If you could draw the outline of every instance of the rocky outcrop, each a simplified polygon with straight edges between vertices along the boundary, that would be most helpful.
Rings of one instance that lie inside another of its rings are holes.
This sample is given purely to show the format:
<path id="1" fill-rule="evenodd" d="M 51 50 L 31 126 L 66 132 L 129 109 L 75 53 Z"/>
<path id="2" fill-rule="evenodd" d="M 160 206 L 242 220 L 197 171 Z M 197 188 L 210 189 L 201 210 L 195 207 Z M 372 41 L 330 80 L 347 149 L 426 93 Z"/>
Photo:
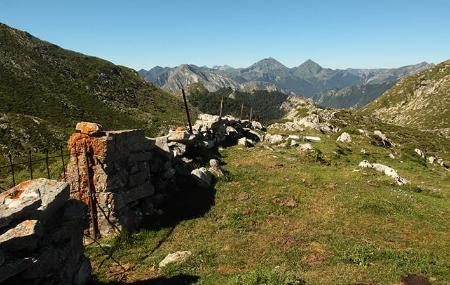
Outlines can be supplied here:
<path id="1" fill-rule="evenodd" d="M 90 273 L 91 269 L 89 260 L 83 254 L 83 227 L 85 223 L 86 211 L 84 204 L 74 200 L 69 200 L 69 184 L 41 178 L 24 182 L 9 190 L 0 194 L 0 284 L 68 284 L 79 285 L 86 284 L 90 279 Z"/>
<path id="2" fill-rule="evenodd" d="M 397 172 L 396 170 L 388 166 L 378 163 L 371 163 L 366 160 L 363 160 L 365 161 L 360 162 L 358 166 L 362 168 L 372 168 L 379 172 L 381 172 L 390 177 L 394 178 L 395 182 L 399 185 L 403 185 L 409 183 L 406 179 L 401 177 Z"/>

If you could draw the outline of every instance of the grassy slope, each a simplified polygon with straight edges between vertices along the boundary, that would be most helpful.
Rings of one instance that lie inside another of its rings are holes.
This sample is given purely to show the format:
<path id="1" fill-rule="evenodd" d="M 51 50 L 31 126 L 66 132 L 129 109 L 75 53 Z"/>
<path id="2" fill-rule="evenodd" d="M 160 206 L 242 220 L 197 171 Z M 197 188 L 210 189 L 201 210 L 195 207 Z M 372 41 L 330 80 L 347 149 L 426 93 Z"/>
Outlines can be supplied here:
<path id="1" fill-rule="evenodd" d="M 113 64 L 104 60 L 63 49 L 55 45 L 38 39 L 25 32 L 14 29 L 0 23 L 0 105 L 0 147 L 17 149 L 33 147 L 40 148 L 59 139 L 64 139 L 73 129 L 75 123 L 82 120 L 99 122 L 109 129 L 145 128 L 149 135 L 155 135 L 161 128 L 183 122 L 183 106 L 180 100 L 141 79 L 134 70 Z M 40 125 L 39 131 L 35 133 L 36 125 Z M 49 133 L 45 137 L 38 133 Z M 35 118 L 39 123 L 34 122 L 31 118 Z"/>
<path id="2" fill-rule="evenodd" d="M 349 145 L 335 143 L 337 135 L 328 136 L 309 131 L 304 133 L 319 135 L 324 141 L 313 145 L 321 152 L 305 155 L 292 148 L 270 150 L 260 147 L 249 149 L 234 147 L 220 151 L 229 177 L 216 183 L 215 204 L 203 217 L 179 222 L 173 229 L 143 230 L 124 239 L 116 239 L 111 250 L 115 257 L 131 269 L 125 283 L 140 284 L 135 280 L 153 280 L 157 278 L 169 278 L 157 280 L 193 280 L 200 284 L 320 284 L 399 284 L 400 276 L 411 273 L 418 273 L 437 280 L 432 284 L 448 284 L 450 280 L 450 175 L 442 167 L 425 163 L 414 154 L 410 137 L 414 135 L 422 143 L 421 147 L 430 153 L 438 154 L 448 161 L 450 157 L 450 145 L 443 139 L 429 137 L 426 133 L 385 125 L 380 126 L 397 145 L 394 149 L 399 159 L 388 158 L 389 150 L 370 144 L 371 139 L 356 133 L 360 124 L 372 131 L 367 120 L 345 111 L 341 116 L 349 118 L 353 115 L 354 127 L 344 129 L 352 134 L 354 142 Z M 409 186 L 396 186 L 389 177 L 368 169 L 358 169 L 357 164 L 364 159 L 384 163 L 397 169 L 400 175 L 411 181 Z M 107 272 L 116 272 L 117 268 L 109 260 L 100 266 L 100 262 L 106 256 L 94 246 L 87 251 L 93 261 L 95 271 L 102 284 L 109 284 L 115 278 Z M 160 271 L 156 266 L 167 254 L 179 250 L 190 250 L 194 255 L 183 264 L 173 264 Z M 360 149 L 365 148 L 369 155 L 361 154 Z M 282 205 L 294 201 L 295 207 Z M 179 212 L 188 210 L 180 207 Z"/>
<path id="3" fill-rule="evenodd" d="M 366 113 L 375 115 L 388 122 L 406 126 L 430 129 L 446 128 L 450 128 L 450 61 L 446 61 L 431 68 L 423 71 L 417 74 L 403 79 L 379 98 L 366 107 Z"/>

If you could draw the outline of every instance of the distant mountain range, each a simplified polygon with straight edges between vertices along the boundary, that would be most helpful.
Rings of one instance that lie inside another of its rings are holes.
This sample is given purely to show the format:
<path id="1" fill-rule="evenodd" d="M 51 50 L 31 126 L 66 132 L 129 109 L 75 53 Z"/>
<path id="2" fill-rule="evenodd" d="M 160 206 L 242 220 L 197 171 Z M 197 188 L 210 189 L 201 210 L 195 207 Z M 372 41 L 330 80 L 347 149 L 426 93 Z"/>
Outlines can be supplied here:
<path id="1" fill-rule="evenodd" d="M 195 83 L 202 83 L 208 90 L 213 92 L 228 87 L 238 90 L 248 91 L 257 90 L 279 91 L 287 94 L 310 98 L 320 105 L 327 107 L 344 107 L 362 106 L 372 101 L 392 86 L 402 77 L 414 74 L 433 65 L 425 62 L 393 69 L 337 69 L 323 68 L 312 60 L 308 60 L 296 67 L 288 68 L 273 58 L 266 58 L 246 68 L 235 68 L 228 66 L 201 67 L 190 64 L 184 64 L 173 68 L 157 66 L 149 70 L 142 69 L 138 72 L 144 79 L 157 85 L 170 92 L 179 91 L 178 82 L 185 86 Z"/>

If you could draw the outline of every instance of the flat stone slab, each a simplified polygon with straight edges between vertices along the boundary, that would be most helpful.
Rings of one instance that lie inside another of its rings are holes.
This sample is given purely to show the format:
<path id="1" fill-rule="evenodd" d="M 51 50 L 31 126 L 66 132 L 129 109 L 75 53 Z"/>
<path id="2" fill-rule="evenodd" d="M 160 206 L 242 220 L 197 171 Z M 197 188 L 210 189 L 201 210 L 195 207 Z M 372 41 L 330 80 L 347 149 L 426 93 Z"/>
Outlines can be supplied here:
<path id="1" fill-rule="evenodd" d="M 43 230 L 40 224 L 37 220 L 25 220 L 13 228 L 0 235 L 0 249 L 6 252 L 25 251 L 33 251 L 37 246 L 39 240 L 43 233 Z"/>
<path id="2" fill-rule="evenodd" d="M 44 221 L 46 220 L 69 199 L 70 194 L 69 185 L 64 182 L 60 182 L 43 178 L 31 180 L 23 182 L 16 186 L 0 194 L 0 229 L 7 226 L 14 221 L 19 222 L 28 219 L 32 219 Z"/>

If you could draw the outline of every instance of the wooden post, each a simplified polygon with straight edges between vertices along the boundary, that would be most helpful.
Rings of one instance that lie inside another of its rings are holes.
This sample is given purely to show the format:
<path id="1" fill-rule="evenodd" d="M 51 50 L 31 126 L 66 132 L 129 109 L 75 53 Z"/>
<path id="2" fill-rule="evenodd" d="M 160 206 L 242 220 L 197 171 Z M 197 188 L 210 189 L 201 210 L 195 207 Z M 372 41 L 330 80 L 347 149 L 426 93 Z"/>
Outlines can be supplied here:
<path id="1" fill-rule="evenodd" d="M 28 159 L 28 164 L 30 175 L 30 179 L 33 179 L 33 175 L 32 162 L 32 152 L 33 151 L 29 150 Z"/>
<path id="2" fill-rule="evenodd" d="M 251 123 L 252 119 L 252 107 L 250 110 L 249 120 Z"/>
<path id="3" fill-rule="evenodd" d="M 66 181 L 66 173 L 65 164 L 64 157 L 63 148 L 61 144 L 60 146 L 60 152 L 62 165 L 64 181 Z"/>
<path id="4" fill-rule="evenodd" d="M 241 106 L 240 115 L 240 120 L 242 120 L 243 116 L 243 111 L 244 105 L 242 102 Z"/>
<path id="5" fill-rule="evenodd" d="M 50 176 L 49 161 L 49 152 L 47 148 L 46 151 L 46 155 L 45 159 L 47 171 L 47 177 L 48 179 L 52 178 Z"/>
<path id="6" fill-rule="evenodd" d="M 220 104 L 220 110 L 219 117 L 221 118 L 222 117 L 223 109 L 223 103 L 224 97 L 222 96 Z"/>
<path id="7" fill-rule="evenodd" d="M 16 185 L 15 176 L 14 166 L 12 158 L 12 155 L 10 154 L 8 154 L 8 158 L 10 166 L 10 170 L 12 175 L 13 188 Z"/>
<path id="8" fill-rule="evenodd" d="M 185 107 L 185 108 L 188 121 L 190 133 L 192 134 L 193 133 L 191 121 L 188 107 L 187 102 L 186 96 L 185 93 L 184 88 L 181 88 Z"/>

